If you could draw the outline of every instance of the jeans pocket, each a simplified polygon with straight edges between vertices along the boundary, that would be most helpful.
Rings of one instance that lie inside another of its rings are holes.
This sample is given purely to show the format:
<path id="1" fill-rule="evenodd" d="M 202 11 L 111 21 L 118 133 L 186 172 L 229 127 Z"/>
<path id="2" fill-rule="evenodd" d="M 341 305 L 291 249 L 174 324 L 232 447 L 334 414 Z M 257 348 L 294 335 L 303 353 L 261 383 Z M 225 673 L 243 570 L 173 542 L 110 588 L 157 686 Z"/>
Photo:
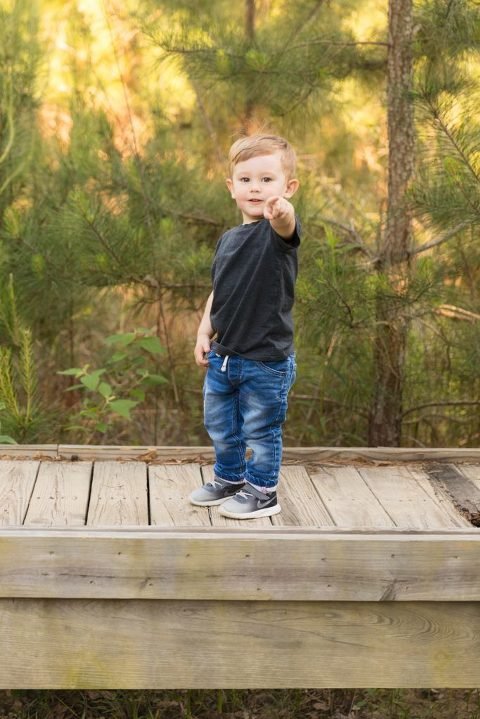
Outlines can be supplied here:
<path id="1" fill-rule="evenodd" d="M 286 358 L 278 361 L 259 361 L 258 363 L 259 367 L 268 373 L 283 377 L 287 375 L 290 367 L 290 359 Z"/>

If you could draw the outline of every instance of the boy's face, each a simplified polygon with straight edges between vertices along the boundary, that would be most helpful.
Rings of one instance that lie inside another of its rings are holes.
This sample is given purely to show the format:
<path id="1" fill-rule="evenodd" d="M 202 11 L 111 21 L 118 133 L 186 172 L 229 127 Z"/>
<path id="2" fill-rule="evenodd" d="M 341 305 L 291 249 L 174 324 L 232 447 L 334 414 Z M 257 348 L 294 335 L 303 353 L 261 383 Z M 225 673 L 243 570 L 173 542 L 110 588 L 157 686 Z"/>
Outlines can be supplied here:
<path id="1" fill-rule="evenodd" d="M 292 196 L 298 187 L 298 181 L 294 179 L 288 180 L 282 165 L 282 157 L 281 152 L 268 155 L 260 155 L 238 163 L 234 166 L 231 178 L 227 179 L 227 186 L 231 194 L 242 214 L 244 224 L 253 222 L 263 218 L 265 201 L 271 197 L 278 196 L 288 198 Z"/>

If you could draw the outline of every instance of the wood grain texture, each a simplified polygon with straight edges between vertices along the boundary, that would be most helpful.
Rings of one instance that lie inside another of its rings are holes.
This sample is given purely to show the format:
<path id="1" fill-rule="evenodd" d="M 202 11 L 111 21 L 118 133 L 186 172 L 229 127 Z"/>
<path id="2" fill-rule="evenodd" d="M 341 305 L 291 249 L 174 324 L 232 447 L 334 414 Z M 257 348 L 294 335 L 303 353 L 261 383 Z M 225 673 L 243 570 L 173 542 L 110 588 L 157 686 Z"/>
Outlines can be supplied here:
<path id="1" fill-rule="evenodd" d="M 184 526 L 210 526 L 208 509 L 194 506 L 189 503 L 189 494 L 202 484 L 202 477 L 199 465 L 195 464 L 183 464 L 179 465 L 156 465 L 150 466 L 148 471 L 149 475 L 150 519 L 152 525 L 165 527 Z"/>
<path id="2" fill-rule="evenodd" d="M 137 526 L 148 525 L 147 468 L 145 464 L 140 462 L 119 462 L 95 461 L 87 523 L 90 526 L 109 525 L 133 525 Z"/>
<path id="3" fill-rule="evenodd" d="M 346 466 L 342 467 L 324 466 L 310 472 L 311 479 L 317 491 L 337 526 L 348 528 L 369 527 L 393 527 L 394 523 L 360 473 L 353 467 Z"/>
<path id="4" fill-rule="evenodd" d="M 342 461 L 346 460 L 408 462 L 418 462 L 434 460 L 443 461 L 469 460 L 480 463 L 480 448 L 422 448 L 362 447 L 284 447 L 282 459 L 292 461 L 313 461 L 325 462 L 337 459 Z M 58 455 L 68 458 L 72 456 L 91 459 L 139 459 L 143 455 L 151 461 L 157 459 L 161 461 L 168 458 L 173 461 L 181 459 L 197 460 L 200 456 L 207 461 L 214 459 L 214 452 L 212 446 L 118 446 L 66 445 L 60 444 L 58 448 Z M 0 452 L 7 454 L 12 445 L 0 445 Z M 36 450 L 41 450 L 42 446 L 38 445 Z M 57 445 L 48 445 L 49 449 Z"/>
<path id="5" fill-rule="evenodd" d="M 437 491 L 436 487 L 432 485 L 431 479 L 428 473 L 418 468 L 409 467 L 408 471 L 416 480 L 421 487 L 435 503 L 439 505 L 442 509 L 450 518 L 451 522 L 451 526 L 466 527 L 472 526 L 472 524 L 458 509 L 454 501 L 443 493 Z M 441 467 L 448 467 L 449 465 L 445 464 Z M 459 475 L 464 480 L 463 474 Z M 433 463 L 438 467 L 438 463 Z M 480 498 L 480 491 L 478 495 Z"/>
<path id="6" fill-rule="evenodd" d="M 2 629 L 2 651 L 0 657 L 0 688 L 5 689 L 109 689 L 331 687 L 478 687 L 480 682 L 480 615 L 474 603 L 411 602 L 407 603 L 229 602 L 154 601 L 18 600 L 0 600 L 0 625 Z"/>
<path id="7" fill-rule="evenodd" d="M 359 468 L 360 473 L 374 494 L 397 526 L 415 529 L 440 529 L 452 526 L 459 526 L 460 520 L 456 522 L 449 511 L 445 510 L 441 504 L 435 500 L 435 496 L 420 485 L 416 478 L 407 467 L 397 466 L 393 467 L 369 467 Z"/>
<path id="8" fill-rule="evenodd" d="M 39 461 L 25 461 L 21 462 L 9 461 L 2 461 L 0 464 L 0 526 L 13 526 L 22 524 L 26 513 L 35 482 L 39 466 Z"/>
<path id="9" fill-rule="evenodd" d="M 90 486 L 90 482 L 92 467 L 92 462 L 47 462 L 41 463 L 35 487 L 25 519 L 25 525 L 52 526 L 85 526 Z"/>
<path id="10" fill-rule="evenodd" d="M 318 494 L 304 466 L 283 466 L 281 470 L 278 491 L 278 498 L 282 509 L 281 513 L 272 517 L 272 523 L 277 526 L 329 527 L 335 524 Z"/>
<path id="11" fill-rule="evenodd" d="M 49 458 L 56 458 L 58 455 L 58 444 L 38 445 L 26 445 L 18 444 L 14 445 L 10 444 L 0 444 L 0 460 L 15 458 L 19 460 L 24 459 L 39 459 L 44 457 Z"/>
<path id="12" fill-rule="evenodd" d="M 463 516 L 472 524 L 476 526 L 480 526 L 480 487 L 475 481 L 471 481 L 468 476 L 468 472 L 463 472 L 454 465 L 450 464 L 429 463 L 425 468 L 431 484 L 435 491 L 452 503 Z"/>
<path id="13" fill-rule="evenodd" d="M 466 463 L 467 464 L 462 464 L 457 467 L 458 470 L 472 482 L 473 482 L 478 489 L 480 489 L 480 463 L 475 465 Z"/>
<path id="14" fill-rule="evenodd" d="M 245 600 L 344 601 L 480 601 L 480 533 L 423 534 L 391 533 L 354 534 L 347 532 L 280 532 L 273 528 L 264 530 L 186 531 L 119 531 L 4 530 L 0 534 L 0 593 L 1 597 L 168 599 L 212 599 L 227 601 Z"/>

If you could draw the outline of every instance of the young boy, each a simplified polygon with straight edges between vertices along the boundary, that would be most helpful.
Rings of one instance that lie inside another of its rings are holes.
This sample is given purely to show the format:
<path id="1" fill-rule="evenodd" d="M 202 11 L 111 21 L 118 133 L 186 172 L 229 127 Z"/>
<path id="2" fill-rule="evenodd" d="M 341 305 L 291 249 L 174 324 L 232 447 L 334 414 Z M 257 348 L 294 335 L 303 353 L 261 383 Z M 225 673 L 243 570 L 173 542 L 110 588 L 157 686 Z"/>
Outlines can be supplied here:
<path id="1" fill-rule="evenodd" d="M 292 309 L 297 268 L 297 249 L 300 243 L 298 223 L 290 199 L 300 185 L 295 177 L 295 154 L 289 143 L 279 136 L 255 135 L 238 139 L 231 147 L 229 155 L 231 176 L 225 183 L 242 214 L 243 224 L 227 231 L 217 243 L 212 269 L 213 292 L 209 296 L 199 328 L 194 354 L 197 365 L 208 368 L 204 385 L 204 411 L 205 425 L 215 449 L 214 480 L 191 493 L 190 503 L 201 506 L 221 505 L 219 511 L 225 517 L 244 519 L 274 515 L 281 511 L 276 492 L 282 454 L 282 425 L 286 416 L 288 393 L 294 381 L 296 368 L 293 341 Z M 246 447 L 251 449 L 251 456 L 246 461 Z"/>

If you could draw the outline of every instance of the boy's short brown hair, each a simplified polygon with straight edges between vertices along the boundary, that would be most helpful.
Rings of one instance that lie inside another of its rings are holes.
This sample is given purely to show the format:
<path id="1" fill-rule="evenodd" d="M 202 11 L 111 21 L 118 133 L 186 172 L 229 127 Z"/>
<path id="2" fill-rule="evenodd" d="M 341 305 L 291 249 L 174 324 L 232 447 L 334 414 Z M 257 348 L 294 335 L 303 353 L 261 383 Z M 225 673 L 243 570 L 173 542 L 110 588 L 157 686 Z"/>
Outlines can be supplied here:
<path id="1" fill-rule="evenodd" d="M 236 164 L 257 156 L 274 154 L 280 151 L 282 158 L 282 163 L 287 179 L 291 179 L 295 176 L 296 160 L 296 155 L 294 150 L 288 141 L 279 136 L 262 134 L 258 134 L 242 137 L 234 142 L 229 151 L 229 161 L 230 173 Z"/>

